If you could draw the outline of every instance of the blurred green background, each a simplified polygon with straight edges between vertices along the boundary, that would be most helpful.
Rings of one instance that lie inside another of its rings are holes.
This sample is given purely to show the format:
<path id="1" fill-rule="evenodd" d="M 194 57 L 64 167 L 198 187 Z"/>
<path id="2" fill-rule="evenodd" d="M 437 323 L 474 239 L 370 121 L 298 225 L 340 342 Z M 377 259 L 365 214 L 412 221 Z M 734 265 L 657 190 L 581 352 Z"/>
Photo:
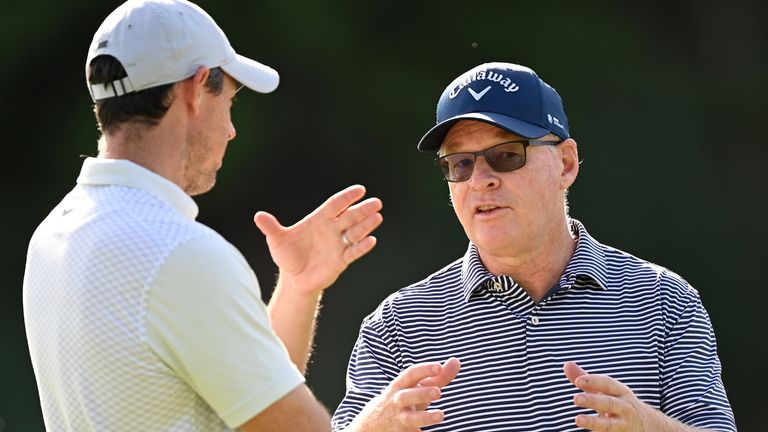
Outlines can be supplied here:
<path id="1" fill-rule="evenodd" d="M 571 211 L 599 240 L 675 270 L 698 289 L 714 323 L 729 396 L 741 431 L 766 431 L 765 395 L 767 362 L 765 305 L 768 301 L 765 279 L 768 208 L 765 197 L 767 149 L 764 131 L 768 113 L 768 59 L 767 2 L 723 1 L 363 1 L 316 2 L 308 0 L 258 2 L 211 0 L 199 2 L 224 29 L 236 49 L 278 69 L 282 84 L 274 94 L 241 93 L 233 114 L 238 136 L 230 147 L 215 190 L 198 198 L 200 220 L 219 231 L 245 254 L 260 279 L 265 299 L 270 295 L 276 269 L 251 216 L 258 210 L 272 211 L 285 224 L 296 222 L 338 189 L 359 182 L 384 201 L 384 225 L 376 232 L 380 243 L 371 254 L 352 266 L 326 294 L 308 382 L 331 411 L 343 396 L 346 363 L 362 318 L 390 293 L 433 272 L 464 253 L 467 241 L 448 203 L 448 191 L 429 155 L 415 151 L 417 140 L 434 122 L 435 103 L 443 88 L 460 73 L 485 61 L 510 61 L 530 66 L 560 92 L 583 160 L 580 175 L 570 194 Z M 21 290 L 27 240 L 38 223 L 73 185 L 81 163 L 80 154 L 95 154 L 98 134 L 83 76 L 85 53 L 98 24 L 121 2 L 88 0 L 60 1 L 4 3 L 0 22 L 2 99 L 0 117 L 4 139 L 2 238 L 0 309 L 0 431 L 34 431 L 43 429 L 36 388 L 26 346 L 21 305 Z"/>

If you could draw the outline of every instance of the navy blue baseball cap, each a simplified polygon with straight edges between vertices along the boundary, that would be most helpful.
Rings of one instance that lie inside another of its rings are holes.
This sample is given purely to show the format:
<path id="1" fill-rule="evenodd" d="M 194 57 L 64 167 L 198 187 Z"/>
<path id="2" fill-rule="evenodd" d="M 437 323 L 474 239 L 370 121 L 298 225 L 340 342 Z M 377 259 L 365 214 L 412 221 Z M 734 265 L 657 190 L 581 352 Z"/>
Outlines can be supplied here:
<path id="1" fill-rule="evenodd" d="M 424 135 L 417 147 L 420 151 L 433 152 L 438 150 L 450 128 L 458 121 L 466 119 L 485 122 L 526 138 L 537 138 L 552 133 L 563 139 L 570 138 L 568 122 L 559 94 L 550 86 L 538 77 L 532 69 L 516 64 L 495 62 L 480 65 L 464 73 L 447 86 L 437 104 L 437 124 Z"/>

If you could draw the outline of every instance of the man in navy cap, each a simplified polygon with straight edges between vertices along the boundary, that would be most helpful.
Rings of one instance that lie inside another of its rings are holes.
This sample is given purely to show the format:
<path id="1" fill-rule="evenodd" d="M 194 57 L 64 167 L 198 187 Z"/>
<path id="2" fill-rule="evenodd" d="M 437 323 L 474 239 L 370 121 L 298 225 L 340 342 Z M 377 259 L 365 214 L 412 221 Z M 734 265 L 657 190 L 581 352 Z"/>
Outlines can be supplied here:
<path id="1" fill-rule="evenodd" d="M 474 68 L 454 80 L 444 91 L 437 105 L 437 123 L 417 144 L 420 151 L 437 152 L 436 162 L 448 184 L 454 210 L 470 241 L 465 255 L 421 281 L 395 292 L 364 320 L 349 363 L 347 393 L 333 417 L 333 430 L 416 430 L 421 427 L 437 431 L 560 431 L 584 429 L 598 431 L 683 431 L 702 430 L 735 431 L 734 419 L 723 384 L 713 329 L 697 292 L 684 279 L 667 269 L 602 244 L 590 236 L 584 225 L 569 216 L 566 196 L 580 169 L 577 142 L 569 135 L 569 127 L 559 94 L 527 67 L 505 63 L 487 63 Z M 420 380 L 419 368 L 433 368 L 437 375 Z"/>

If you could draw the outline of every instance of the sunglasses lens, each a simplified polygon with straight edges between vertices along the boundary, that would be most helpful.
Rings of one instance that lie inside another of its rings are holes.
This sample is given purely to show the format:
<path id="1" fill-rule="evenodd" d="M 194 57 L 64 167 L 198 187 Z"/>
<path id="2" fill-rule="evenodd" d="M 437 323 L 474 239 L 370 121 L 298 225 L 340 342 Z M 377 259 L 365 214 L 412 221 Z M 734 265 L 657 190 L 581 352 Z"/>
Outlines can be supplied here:
<path id="1" fill-rule="evenodd" d="M 506 172 L 515 170 L 521 168 L 526 163 L 526 155 L 524 145 L 518 142 L 511 142 L 498 145 L 487 150 L 485 154 L 486 160 L 493 169 L 500 172 Z"/>
<path id="2" fill-rule="evenodd" d="M 457 153 L 445 156 L 439 159 L 439 165 L 446 179 L 450 181 L 463 181 L 470 178 L 474 167 L 474 156 L 470 153 Z"/>
<path id="3" fill-rule="evenodd" d="M 514 171 L 524 166 L 526 162 L 526 143 L 522 141 L 511 141 L 494 146 L 483 151 L 472 153 L 468 152 L 462 153 L 455 153 L 443 156 L 437 159 L 438 166 L 440 167 L 446 180 L 453 182 L 460 182 L 468 180 L 472 175 L 476 160 L 476 157 L 482 156 L 493 170 L 500 172 Z"/>

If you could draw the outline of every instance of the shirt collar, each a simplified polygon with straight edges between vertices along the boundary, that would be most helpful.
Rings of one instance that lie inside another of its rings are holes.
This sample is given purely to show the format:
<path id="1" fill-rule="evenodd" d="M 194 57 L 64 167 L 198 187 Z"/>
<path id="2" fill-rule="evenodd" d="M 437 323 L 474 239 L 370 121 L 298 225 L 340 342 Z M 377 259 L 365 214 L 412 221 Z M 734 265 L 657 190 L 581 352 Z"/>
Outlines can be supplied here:
<path id="1" fill-rule="evenodd" d="M 604 246 L 592 237 L 581 222 L 575 219 L 570 219 L 571 228 L 572 232 L 578 233 L 578 241 L 576 249 L 567 266 L 561 279 L 561 285 L 565 279 L 570 285 L 577 277 L 581 276 L 590 278 L 596 282 L 602 289 L 607 290 L 609 286 L 607 274 L 607 265 L 604 250 Z"/>
<path id="2" fill-rule="evenodd" d="M 193 199 L 177 185 L 169 180 L 133 162 L 126 160 L 96 158 L 88 157 L 84 162 L 77 183 L 83 185 L 94 185 L 105 186 L 110 185 L 123 186 L 138 189 L 152 194 L 166 202 L 187 218 L 193 220 L 197 217 L 199 209 Z"/>
<path id="3" fill-rule="evenodd" d="M 605 258 L 602 245 L 589 235 L 582 223 L 575 219 L 570 219 L 571 231 L 578 234 L 576 248 L 560 280 L 561 289 L 564 284 L 571 285 L 578 276 L 591 278 L 603 289 L 608 289 Z M 462 289 L 465 300 L 469 300 L 473 292 L 482 286 L 490 279 L 494 277 L 482 263 L 476 246 L 471 241 L 463 259 L 461 277 Z"/>
<path id="4" fill-rule="evenodd" d="M 480 287 L 490 279 L 493 278 L 493 274 L 488 271 L 481 261 L 477 248 L 471 241 L 462 263 L 461 277 L 462 289 L 465 300 L 469 301 L 470 297 L 474 291 Z"/>

